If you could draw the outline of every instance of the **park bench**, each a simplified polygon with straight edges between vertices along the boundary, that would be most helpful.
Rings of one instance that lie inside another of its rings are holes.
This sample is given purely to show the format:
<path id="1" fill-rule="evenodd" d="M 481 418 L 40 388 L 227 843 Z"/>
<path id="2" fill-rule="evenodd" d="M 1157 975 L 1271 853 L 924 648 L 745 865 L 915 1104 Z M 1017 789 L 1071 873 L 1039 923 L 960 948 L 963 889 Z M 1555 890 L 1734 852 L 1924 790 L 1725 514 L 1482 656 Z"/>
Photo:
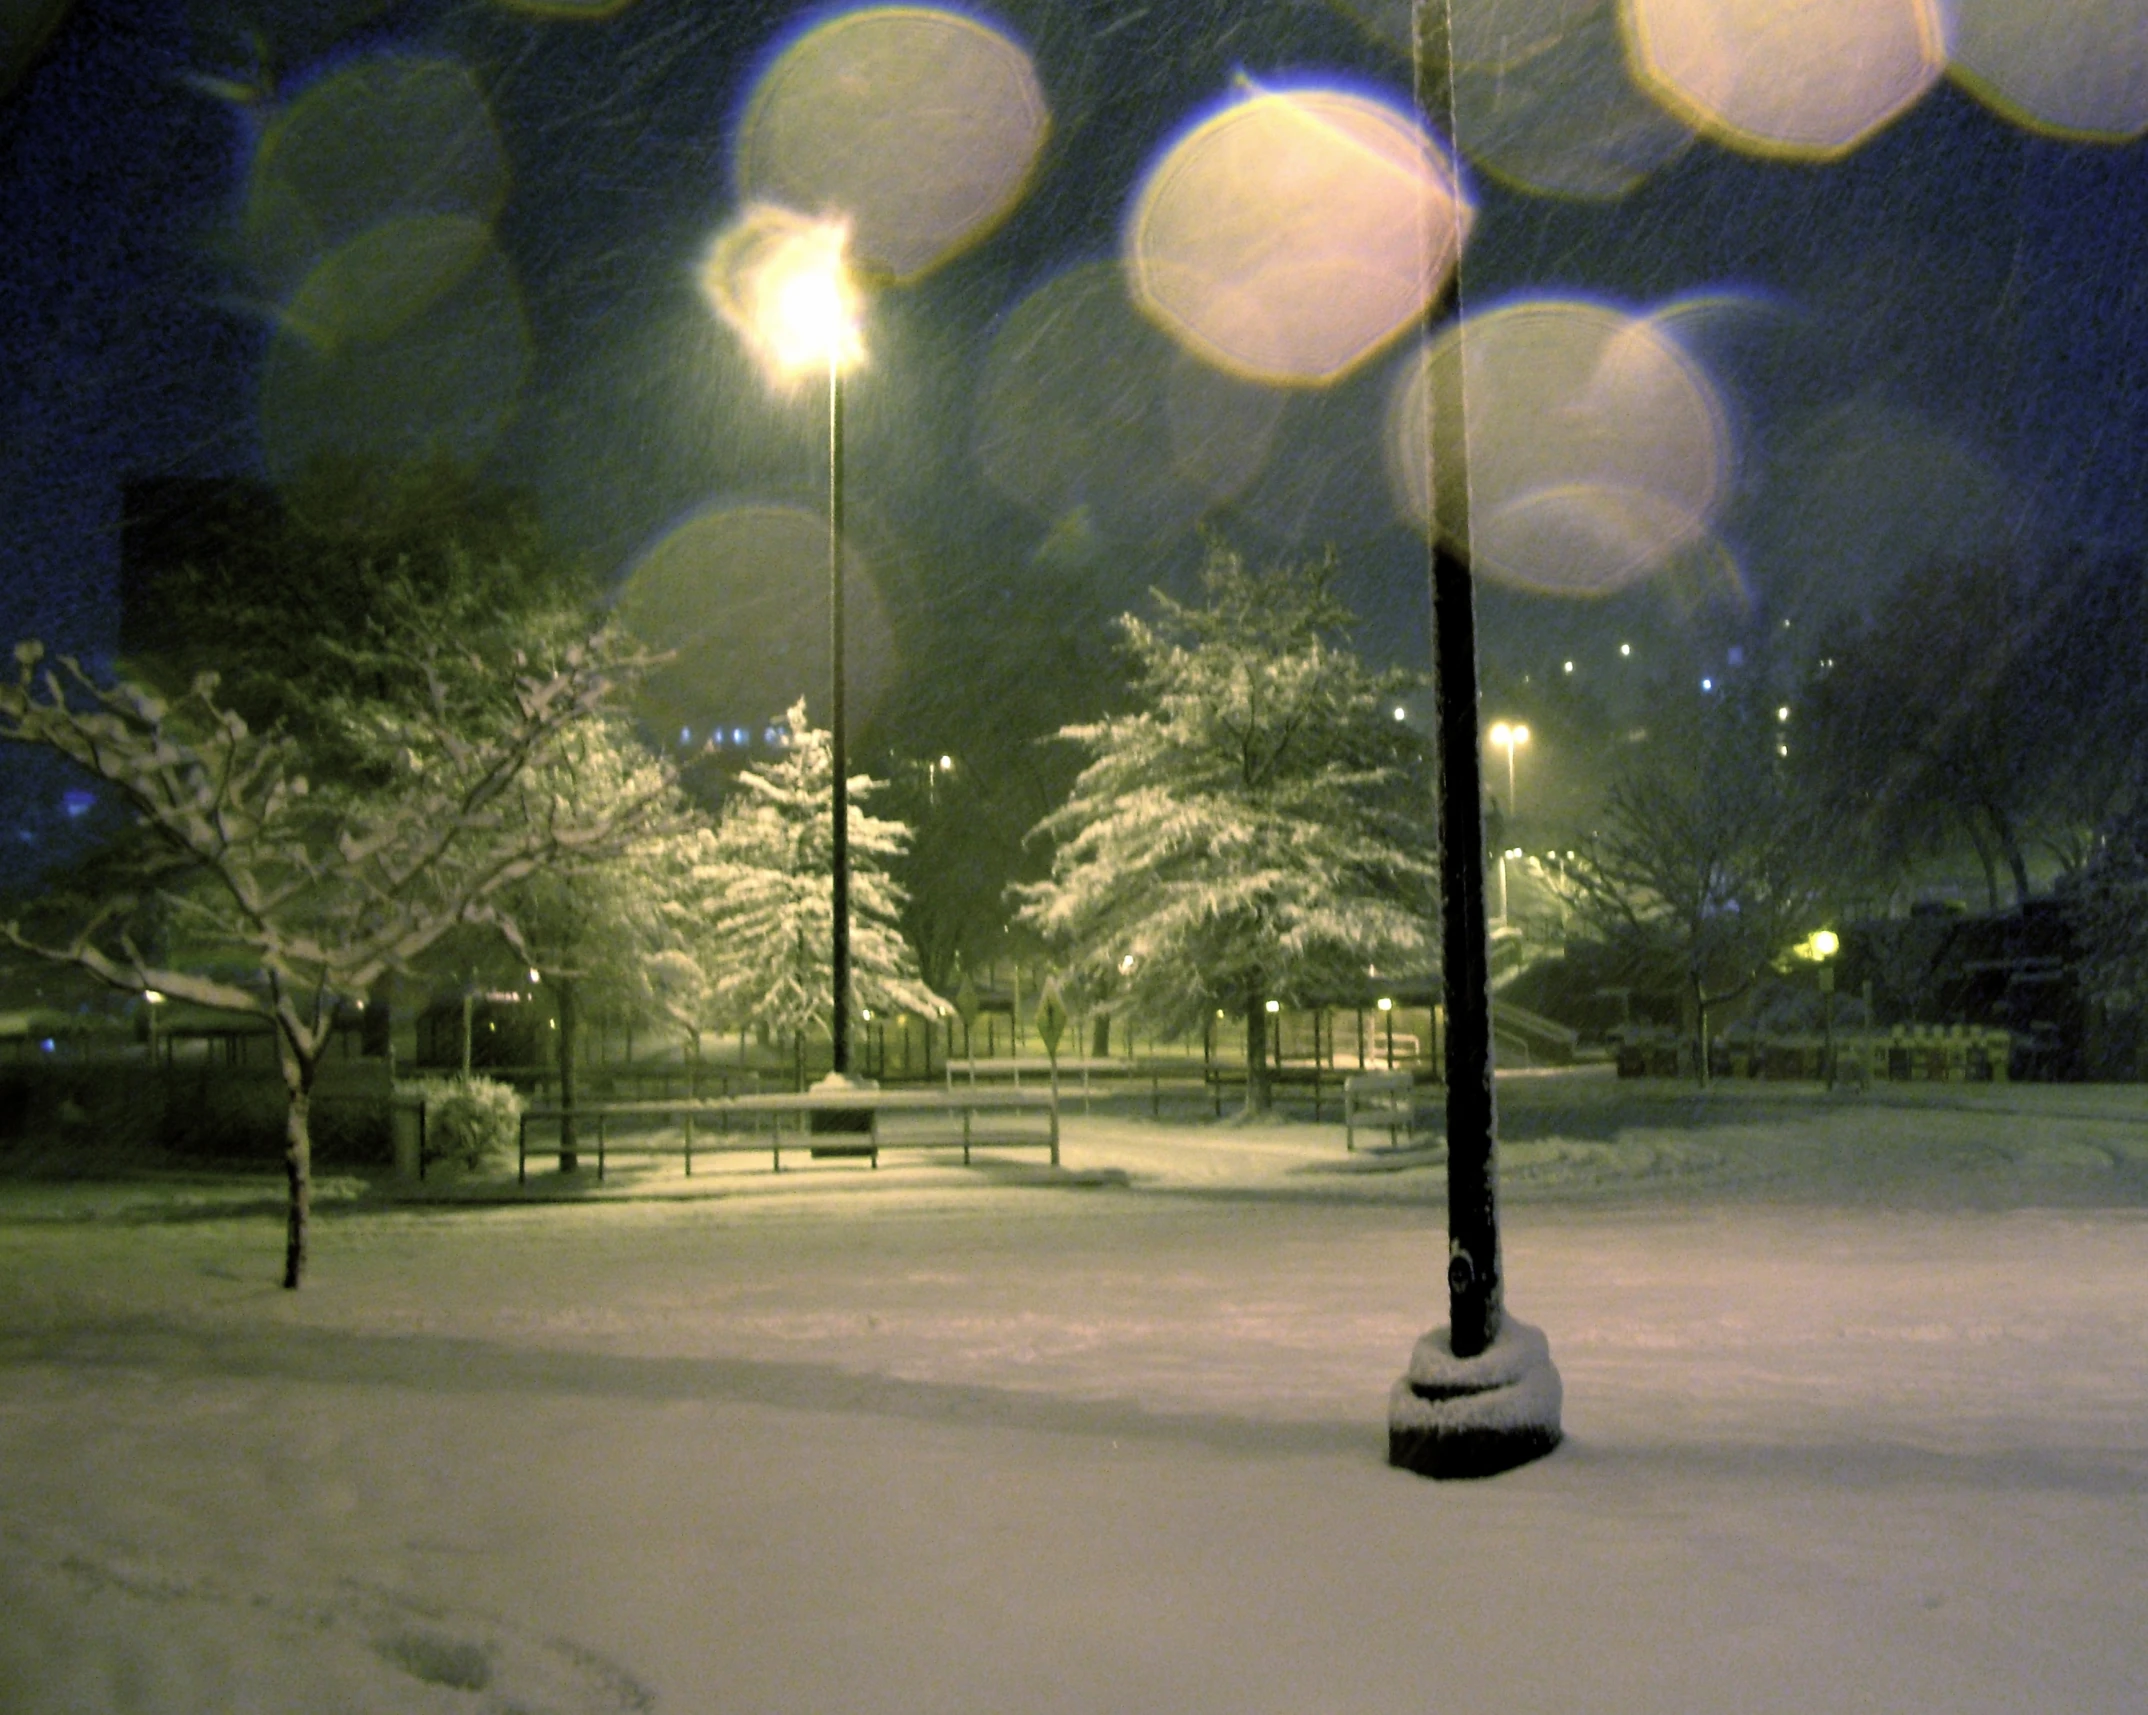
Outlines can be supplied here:
<path id="1" fill-rule="evenodd" d="M 1039 1147 L 1048 1150 L 1051 1165 L 1060 1165 L 1058 1102 L 1048 1090 L 950 1089 L 760 1095 L 717 1099 L 576 1104 L 574 1120 L 594 1122 L 598 1180 L 604 1180 L 609 1155 L 621 1146 L 609 1134 L 614 1119 L 680 1120 L 679 1142 L 638 1138 L 622 1147 L 655 1154 L 681 1148 L 689 1177 L 696 1154 L 768 1151 L 773 1171 L 781 1172 L 783 1153 L 866 1157 L 874 1168 L 885 1149 L 961 1149 L 964 1165 L 971 1164 L 973 1149 Z M 530 1122 L 560 1124 L 570 1111 L 557 1103 L 526 1106 L 518 1128 L 518 1183 L 526 1183 Z"/>
<path id="2" fill-rule="evenodd" d="M 1380 1070 L 1351 1074 L 1343 1080 L 1346 1148 L 1354 1151 L 1356 1129 L 1386 1129 L 1390 1148 L 1395 1147 L 1398 1131 L 1406 1141 L 1414 1131 L 1420 1114 L 1414 1074 L 1407 1070 Z"/>

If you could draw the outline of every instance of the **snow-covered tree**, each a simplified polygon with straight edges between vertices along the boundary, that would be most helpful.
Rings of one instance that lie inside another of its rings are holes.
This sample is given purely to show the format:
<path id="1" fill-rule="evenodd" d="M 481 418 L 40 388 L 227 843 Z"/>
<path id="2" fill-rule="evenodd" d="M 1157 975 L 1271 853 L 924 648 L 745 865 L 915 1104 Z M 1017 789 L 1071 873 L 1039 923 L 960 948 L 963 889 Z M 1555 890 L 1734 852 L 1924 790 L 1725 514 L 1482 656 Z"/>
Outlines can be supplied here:
<path id="1" fill-rule="evenodd" d="M 518 933 L 513 947 L 551 993 L 557 1014 L 556 1055 L 562 1105 L 560 1166 L 573 1171 L 578 1141 L 574 1119 L 580 1022 L 588 1002 L 609 1003 L 632 1014 L 654 999 L 650 962 L 673 938 L 666 905 L 688 879 L 675 854 L 690 832 L 689 816 L 668 767 L 635 737 L 622 716 L 589 720 L 565 736 L 530 774 L 530 789 L 586 816 L 639 808 L 632 835 L 599 860 L 535 870 L 502 892 L 502 916 Z"/>
<path id="2" fill-rule="evenodd" d="M 301 746 L 280 732 L 258 733 L 218 701 L 212 674 L 168 702 L 128 680 L 101 684 L 70 659 L 43 669 L 40 645 L 18 645 L 16 679 L 0 684 L 0 740 L 52 750 L 114 789 L 137 820 L 142 839 L 130 886 L 79 912 L 62 908 L 0 923 L 0 937 L 29 954 L 82 969 L 117 989 L 156 992 L 271 1023 L 287 1096 L 285 1165 L 289 1190 L 284 1285 L 298 1287 L 305 1269 L 310 1211 L 310 1098 L 339 1000 L 361 996 L 385 973 L 408 966 L 465 924 L 491 922 L 514 938 L 502 895 L 538 871 L 570 872 L 629 847 L 661 805 L 654 794 L 584 805 L 541 784 L 544 770 L 642 662 L 604 637 L 503 682 L 487 711 L 453 710 L 443 687 L 429 705 L 369 709 L 364 743 L 387 762 L 382 783 L 309 789 Z"/>
<path id="3" fill-rule="evenodd" d="M 692 889 L 671 915 L 710 978 L 707 993 L 724 1022 L 756 1025 L 795 1040 L 831 1025 L 832 744 L 828 732 L 810 727 L 802 700 L 785 715 L 789 746 L 778 762 L 743 772 L 716 828 L 691 864 Z M 915 960 L 898 927 L 904 896 L 887 868 L 904 847 L 907 831 L 901 823 L 869 815 L 861 807 L 883 784 L 860 774 L 849 779 L 848 845 L 850 868 L 852 1007 L 930 1015 L 940 1002 L 918 977 Z"/>
<path id="4" fill-rule="evenodd" d="M 1205 605 L 1187 606 L 1158 594 L 1159 622 L 1124 615 L 1119 622 L 1133 669 L 1133 710 L 1060 731 L 1089 755 L 1068 802 L 1035 830 L 1055 845 L 1050 879 L 1021 889 L 1021 919 L 1063 950 L 1071 993 L 1096 996 L 1116 991 L 1135 1014 L 1162 1030 L 1187 1031 L 1220 1008 L 1245 1020 L 1249 1112 L 1268 1109 L 1266 1003 L 1314 999 L 1378 966 L 1422 969 L 1436 961 L 1436 849 L 1429 773 L 1416 735 L 1393 715 L 1413 676 L 1369 669 L 1341 640 L 1353 617 L 1333 594 L 1333 560 L 1260 572 L 1218 544 L 1204 569 Z"/>

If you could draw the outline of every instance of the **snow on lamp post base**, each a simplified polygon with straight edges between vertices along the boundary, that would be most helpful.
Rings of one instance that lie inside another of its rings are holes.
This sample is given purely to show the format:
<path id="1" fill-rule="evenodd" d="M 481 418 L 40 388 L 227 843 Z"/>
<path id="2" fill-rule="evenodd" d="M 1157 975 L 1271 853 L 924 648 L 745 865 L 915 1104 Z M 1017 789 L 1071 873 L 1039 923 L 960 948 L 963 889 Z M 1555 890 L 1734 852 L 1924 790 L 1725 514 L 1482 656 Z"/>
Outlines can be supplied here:
<path id="1" fill-rule="evenodd" d="M 1475 1357 L 1455 1357 L 1447 1327 L 1432 1329 L 1417 1341 L 1406 1373 L 1394 1383 L 1389 1402 L 1389 1464 L 1434 1478 L 1468 1478 L 1494 1475 L 1549 1453 L 1561 1441 L 1562 1386 L 1543 1331 L 1507 1316 L 1493 1342 Z"/>
<path id="2" fill-rule="evenodd" d="M 1486 919 L 1481 768 L 1472 582 L 1467 564 L 1443 543 L 1432 554 L 1436 721 L 1439 778 L 1442 973 L 1448 1012 L 1443 1073 L 1446 1082 L 1449 1322 L 1421 1337 L 1390 1399 L 1390 1464 L 1435 1478 L 1489 1476 L 1548 1453 L 1560 1440 L 1561 1385 L 1543 1332 L 1505 1317 L 1497 1199 L 1497 1126 Z"/>

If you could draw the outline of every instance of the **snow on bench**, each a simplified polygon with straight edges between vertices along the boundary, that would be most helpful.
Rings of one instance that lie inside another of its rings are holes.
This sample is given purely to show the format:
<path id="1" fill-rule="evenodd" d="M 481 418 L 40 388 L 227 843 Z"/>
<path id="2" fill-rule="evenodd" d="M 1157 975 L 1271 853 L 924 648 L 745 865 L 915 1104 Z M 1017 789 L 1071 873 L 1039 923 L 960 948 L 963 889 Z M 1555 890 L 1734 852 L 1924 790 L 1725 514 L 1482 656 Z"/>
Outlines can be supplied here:
<path id="1" fill-rule="evenodd" d="M 1347 1149 L 1355 1151 L 1355 1129 L 1385 1129 L 1389 1135 L 1389 1148 L 1395 1147 L 1397 1131 L 1407 1140 L 1415 1128 L 1420 1113 L 1414 1074 L 1406 1069 L 1354 1073 L 1344 1079 L 1344 1114 Z"/>

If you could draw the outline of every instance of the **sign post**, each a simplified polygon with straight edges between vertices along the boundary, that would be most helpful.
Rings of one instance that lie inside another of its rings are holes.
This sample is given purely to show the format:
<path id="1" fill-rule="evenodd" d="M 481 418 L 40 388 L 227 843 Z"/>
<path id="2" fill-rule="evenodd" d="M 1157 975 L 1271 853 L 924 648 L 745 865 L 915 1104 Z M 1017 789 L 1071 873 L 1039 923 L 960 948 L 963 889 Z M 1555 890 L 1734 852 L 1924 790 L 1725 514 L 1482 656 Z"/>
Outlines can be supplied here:
<path id="1" fill-rule="evenodd" d="M 1045 982 L 1035 1022 L 1049 1057 L 1052 1100 L 1056 1109 L 1059 1094 L 1057 1065 L 1057 1049 L 1068 1021 L 1068 1015 L 1056 977 L 1050 977 Z"/>
<path id="2" fill-rule="evenodd" d="M 974 1022 L 980 1010 L 980 998 L 970 974 L 965 969 L 954 999 L 955 1011 L 963 1023 L 965 1052 L 968 1063 L 969 1083 L 974 1088 L 976 1081 L 976 1065 L 974 1047 Z"/>

